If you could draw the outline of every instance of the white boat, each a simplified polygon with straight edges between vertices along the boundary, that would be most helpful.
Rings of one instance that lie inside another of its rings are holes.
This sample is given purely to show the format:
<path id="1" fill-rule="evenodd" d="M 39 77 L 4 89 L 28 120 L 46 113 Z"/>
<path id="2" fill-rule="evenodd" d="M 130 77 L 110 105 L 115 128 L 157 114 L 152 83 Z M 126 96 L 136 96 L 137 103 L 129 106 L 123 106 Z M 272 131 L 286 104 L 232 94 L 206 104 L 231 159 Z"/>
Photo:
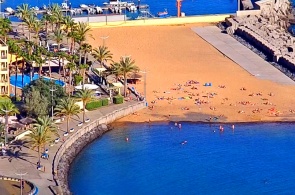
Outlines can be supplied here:
<path id="1" fill-rule="evenodd" d="M 96 5 L 95 9 L 97 13 L 98 14 L 102 14 L 103 12 L 102 8 L 97 6 Z"/>
<path id="2" fill-rule="evenodd" d="M 61 8 L 64 9 L 69 9 L 70 8 L 68 4 L 65 2 L 64 1 L 61 5 Z"/>
<path id="3" fill-rule="evenodd" d="M 6 9 L 5 7 L 5 11 L 11 14 L 15 12 L 11 7 L 7 7 Z"/>
<path id="4" fill-rule="evenodd" d="M 31 8 L 31 9 L 35 11 L 39 11 L 40 10 L 39 7 L 35 6 Z"/>
<path id="5" fill-rule="evenodd" d="M 121 6 L 125 7 L 123 6 L 127 7 L 128 3 L 127 2 L 123 2 L 118 0 L 110 0 L 109 3 L 110 6 L 120 6 L 123 7 Z"/>
<path id="6" fill-rule="evenodd" d="M 88 6 L 84 4 L 80 4 L 80 8 L 88 8 Z"/>
<path id="7" fill-rule="evenodd" d="M 129 12 L 133 12 L 137 11 L 137 8 L 134 3 L 128 3 L 127 8 L 127 9 Z"/>

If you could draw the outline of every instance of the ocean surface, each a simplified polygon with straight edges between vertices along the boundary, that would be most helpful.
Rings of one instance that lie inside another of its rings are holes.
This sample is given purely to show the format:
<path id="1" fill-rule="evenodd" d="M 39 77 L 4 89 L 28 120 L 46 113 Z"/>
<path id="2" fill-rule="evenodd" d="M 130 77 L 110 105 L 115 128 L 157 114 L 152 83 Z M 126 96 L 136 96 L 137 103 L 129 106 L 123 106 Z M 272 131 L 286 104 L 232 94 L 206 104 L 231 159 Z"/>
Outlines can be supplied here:
<path id="1" fill-rule="evenodd" d="M 295 194 L 295 133 L 294 124 L 288 123 L 242 124 L 236 124 L 234 131 L 230 125 L 224 125 L 224 131 L 220 133 L 218 125 L 182 123 L 182 130 L 171 124 L 158 123 L 149 125 L 141 124 L 132 124 L 125 127 L 118 127 L 102 136 L 84 149 L 77 157 L 72 164 L 69 175 L 69 182 L 70 188 L 74 195 L 98 195 L 102 194 L 115 195 L 129 195 L 138 194 L 142 195 L 159 194 L 172 194 L 176 195 L 213 194 L 225 195 L 232 194 L 246 195 L 251 194 Z M 181 144 L 186 140 L 187 144 Z M 124 140 L 128 137 L 129 141 Z"/>
<path id="2" fill-rule="evenodd" d="M 232 13 L 236 12 L 238 6 L 237 4 L 238 0 L 183 0 L 182 3 L 181 11 L 188 15 L 194 15 L 215 14 Z M 155 14 L 161 11 L 167 10 L 171 16 L 177 16 L 176 0 L 141 0 L 139 4 L 148 4 L 150 7 L 150 13 Z M 4 3 L 2 5 L 2 11 L 7 7 L 11 7 L 14 9 L 19 5 L 23 3 L 28 3 L 31 7 L 36 6 L 41 7 L 44 5 L 48 5 L 52 3 L 56 3 L 61 4 L 64 0 L 4 0 Z M 108 2 L 108 0 L 69 0 L 73 7 L 79 7 L 80 4 L 94 4 L 100 6 L 102 6 L 104 2 Z M 132 1 L 136 4 L 138 4 L 137 0 Z M 126 0 L 121 0 L 124 1 Z M 252 0 L 255 1 L 257 0 Z"/>

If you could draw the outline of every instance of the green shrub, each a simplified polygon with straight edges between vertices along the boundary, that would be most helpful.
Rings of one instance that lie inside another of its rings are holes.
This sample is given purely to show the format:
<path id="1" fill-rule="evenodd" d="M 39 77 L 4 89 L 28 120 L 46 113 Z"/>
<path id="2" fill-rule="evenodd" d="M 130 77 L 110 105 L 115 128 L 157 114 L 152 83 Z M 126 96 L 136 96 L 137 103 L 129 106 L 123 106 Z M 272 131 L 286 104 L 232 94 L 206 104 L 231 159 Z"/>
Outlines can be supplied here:
<path id="1" fill-rule="evenodd" d="M 113 103 L 116 104 L 122 104 L 123 102 L 123 96 L 114 96 L 113 99 Z"/>
<path id="2" fill-rule="evenodd" d="M 94 110 L 102 106 L 102 101 L 100 100 L 95 100 L 97 101 L 93 101 L 86 104 L 86 109 L 89 110 Z"/>
<path id="3" fill-rule="evenodd" d="M 108 104 L 108 99 L 102 99 L 102 106 L 107 106 Z"/>

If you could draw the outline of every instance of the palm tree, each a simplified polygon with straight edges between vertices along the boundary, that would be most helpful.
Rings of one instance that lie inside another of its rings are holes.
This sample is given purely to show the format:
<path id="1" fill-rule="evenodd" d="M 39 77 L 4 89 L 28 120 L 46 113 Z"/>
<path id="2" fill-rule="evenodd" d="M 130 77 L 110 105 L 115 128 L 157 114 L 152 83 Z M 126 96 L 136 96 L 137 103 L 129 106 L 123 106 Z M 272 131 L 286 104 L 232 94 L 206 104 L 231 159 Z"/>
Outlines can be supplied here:
<path id="1" fill-rule="evenodd" d="M 91 29 L 88 24 L 83 22 L 79 22 L 76 27 L 75 31 L 77 36 L 77 40 L 79 44 L 79 47 L 81 47 L 81 46 L 86 40 L 87 36 L 89 36 L 89 37 L 94 39 L 94 38 L 91 33 L 90 35 Z M 79 53 L 80 57 L 79 66 L 81 63 L 81 54 L 82 56 L 81 49 Z"/>
<path id="2" fill-rule="evenodd" d="M 99 46 L 98 49 L 94 49 L 92 53 L 92 55 L 99 63 L 103 65 L 105 63 L 112 60 L 112 55 L 113 55 L 108 49 L 108 47 L 104 46 Z"/>
<path id="3" fill-rule="evenodd" d="M 61 58 L 62 64 L 59 68 L 59 73 L 61 69 L 62 66 L 63 71 L 63 75 L 65 79 L 66 74 L 64 65 L 66 64 L 64 63 L 66 58 L 68 57 L 68 54 L 65 52 L 58 52 L 58 54 L 57 54 L 59 58 L 60 60 Z"/>
<path id="4" fill-rule="evenodd" d="M 64 17 L 62 13 L 61 7 L 57 4 L 52 4 L 51 7 L 51 13 L 53 20 L 53 21 L 56 25 L 56 29 L 60 29 L 60 24 L 63 23 Z"/>
<path id="5" fill-rule="evenodd" d="M 54 41 L 58 44 L 58 52 L 60 49 L 60 45 L 62 42 L 64 35 L 64 34 L 61 29 L 56 29 L 54 32 L 53 37 L 52 37 Z"/>
<path id="6" fill-rule="evenodd" d="M 65 16 L 63 21 L 64 29 L 65 34 L 66 32 L 67 38 L 67 43 L 68 45 L 70 36 L 68 36 L 71 30 L 72 33 L 75 23 L 72 17 L 68 16 Z"/>
<path id="7" fill-rule="evenodd" d="M 34 27 L 35 24 L 37 19 L 33 13 L 32 13 L 29 15 L 28 16 L 25 21 L 25 23 L 28 29 L 29 33 L 29 35 L 28 40 L 31 41 L 31 32 L 33 31 Z"/>
<path id="8" fill-rule="evenodd" d="M 35 33 L 35 44 L 38 45 L 38 42 L 40 39 L 39 33 L 42 28 L 42 24 L 39 20 L 35 20 L 35 23 L 34 21 L 32 29 Z"/>
<path id="9" fill-rule="evenodd" d="M 43 77 L 42 76 L 42 71 L 43 65 L 45 62 L 46 61 L 42 58 L 42 54 L 41 56 L 35 55 L 34 56 L 34 62 L 38 65 L 39 69 L 39 73 L 37 74 L 39 74 L 39 78 Z"/>
<path id="10" fill-rule="evenodd" d="M 118 82 L 119 78 L 122 74 L 121 67 L 120 63 L 116 62 L 114 63 L 112 63 L 110 68 L 108 69 L 107 69 L 106 73 L 107 71 L 109 75 L 114 75 L 116 79 L 116 82 Z"/>
<path id="11" fill-rule="evenodd" d="M 47 36 L 48 33 L 48 25 L 50 21 L 50 15 L 46 13 L 44 13 L 41 20 L 42 24 L 45 25 L 45 30 Z"/>
<path id="12" fill-rule="evenodd" d="M 29 143 L 32 145 L 32 149 L 38 148 L 37 149 L 38 153 L 38 161 L 40 164 L 40 156 L 41 158 L 40 152 L 42 147 L 45 148 L 45 145 L 49 143 L 51 140 L 50 131 L 45 126 L 41 125 L 37 126 L 33 127 L 35 128 L 30 129 L 30 134 L 28 134 L 29 139 Z"/>
<path id="13" fill-rule="evenodd" d="M 11 30 L 12 31 L 11 21 L 7 18 L 0 18 L 0 36 L 3 37 L 5 43 L 6 43 L 8 34 Z"/>
<path id="14" fill-rule="evenodd" d="M 67 68 L 69 69 L 69 81 L 68 92 L 69 98 L 71 93 L 70 94 L 71 89 L 70 91 L 72 84 L 72 75 L 74 70 L 76 70 L 76 64 L 72 62 L 69 62 L 66 67 Z"/>
<path id="15" fill-rule="evenodd" d="M 47 115 L 48 116 L 43 116 L 39 117 L 36 119 L 36 123 L 33 124 L 34 127 L 43 126 L 45 130 L 50 132 L 58 136 L 57 129 L 57 127 L 49 116 Z"/>
<path id="16" fill-rule="evenodd" d="M 87 63 L 88 53 L 91 53 L 92 49 L 92 46 L 91 45 L 87 43 L 83 43 L 80 48 L 80 49 L 84 54 L 84 64 L 86 64 Z"/>
<path id="17" fill-rule="evenodd" d="M 17 107 L 9 100 L 10 101 L 6 100 L 8 101 L 4 101 L 0 103 L 0 115 L 5 116 L 6 116 L 5 125 L 6 125 L 5 138 L 5 144 L 7 144 L 7 140 L 8 126 L 8 116 L 11 116 L 19 113 L 19 111 Z"/>
<path id="18" fill-rule="evenodd" d="M 67 132 L 69 132 L 69 123 L 72 116 L 76 116 L 79 117 L 78 114 L 80 112 L 80 108 L 76 103 L 75 99 L 71 98 L 66 98 L 68 99 L 61 99 L 61 100 L 57 106 L 55 108 L 55 115 L 58 116 L 64 116 L 66 117 L 67 125 Z"/>
<path id="19" fill-rule="evenodd" d="M 85 122 L 85 113 L 86 109 L 85 108 L 87 103 L 91 101 L 92 99 L 93 101 L 93 97 L 94 93 L 93 90 L 87 89 L 81 89 L 83 90 L 79 90 L 77 93 L 75 97 L 78 99 L 76 100 L 82 101 L 83 105 L 83 122 Z"/>
<path id="20" fill-rule="evenodd" d="M 31 16 L 32 11 L 28 4 L 22 4 L 19 6 L 17 6 L 16 13 L 14 14 L 24 22 L 26 21 L 29 16 L 30 14 Z M 24 32 L 24 25 L 23 27 L 23 34 Z"/>
<path id="21" fill-rule="evenodd" d="M 81 72 L 79 73 L 81 73 L 83 78 L 82 83 L 82 88 L 84 89 L 85 76 L 86 70 L 87 70 L 89 66 L 86 64 L 81 64 L 80 66 L 79 64 L 79 68 Z"/>
<path id="22" fill-rule="evenodd" d="M 120 70 L 121 71 L 124 78 L 124 95 L 126 98 L 127 88 L 127 74 L 130 74 L 128 73 L 139 71 L 139 68 L 135 65 L 135 61 L 128 57 L 125 58 L 121 57 L 120 64 L 121 67 Z"/>

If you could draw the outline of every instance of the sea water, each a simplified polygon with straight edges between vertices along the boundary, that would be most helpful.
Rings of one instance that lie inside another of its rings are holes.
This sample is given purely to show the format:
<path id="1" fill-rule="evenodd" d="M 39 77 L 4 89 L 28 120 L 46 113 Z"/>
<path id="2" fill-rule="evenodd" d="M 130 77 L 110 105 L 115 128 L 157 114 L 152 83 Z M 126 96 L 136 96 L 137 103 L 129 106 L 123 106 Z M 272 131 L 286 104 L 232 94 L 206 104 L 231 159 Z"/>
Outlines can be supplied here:
<path id="1" fill-rule="evenodd" d="M 181 11 L 188 15 L 196 15 L 213 14 L 236 13 L 238 5 L 238 0 L 182 0 L 182 4 Z M 177 14 L 176 0 L 140 0 L 140 4 L 148 4 L 150 7 L 150 12 L 155 15 L 159 12 L 164 11 L 166 8 L 170 16 L 176 16 Z M 14 10 L 19 5 L 23 3 L 28 3 L 31 7 L 36 6 L 41 7 L 44 5 L 48 5 L 54 3 L 58 3 L 60 6 L 63 0 L 20 0 L 22 1 L 14 0 L 4 0 L 4 3 L 2 3 L 2 11 L 7 7 L 12 7 Z M 94 4 L 98 6 L 102 6 L 104 2 L 108 2 L 108 0 L 69 0 L 73 8 L 74 7 L 79 7 L 80 4 Z M 139 0 L 132 1 L 137 5 Z M 254 0 L 252 1 L 258 1 Z"/>
<path id="2" fill-rule="evenodd" d="M 223 125 L 224 131 L 220 133 L 218 125 L 183 123 L 181 130 L 172 124 L 158 123 L 160 124 L 131 124 L 124 127 L 118 127 L 104 135 L 86 147 L 76 158 L 71 167 L 69 175 L 69 186 L 74 195 L 93 195 L 106 194 L 110 195 L 133 194 L 149 195 L 154 194 L 234 194 L 295 194 L 295 188 L 295 133 L 294 124 L 288 123 L 242 124 L 236 124 L 234 129 L 229 125 Z M 129 141 L 125 142 L 128 136 Z"/>

